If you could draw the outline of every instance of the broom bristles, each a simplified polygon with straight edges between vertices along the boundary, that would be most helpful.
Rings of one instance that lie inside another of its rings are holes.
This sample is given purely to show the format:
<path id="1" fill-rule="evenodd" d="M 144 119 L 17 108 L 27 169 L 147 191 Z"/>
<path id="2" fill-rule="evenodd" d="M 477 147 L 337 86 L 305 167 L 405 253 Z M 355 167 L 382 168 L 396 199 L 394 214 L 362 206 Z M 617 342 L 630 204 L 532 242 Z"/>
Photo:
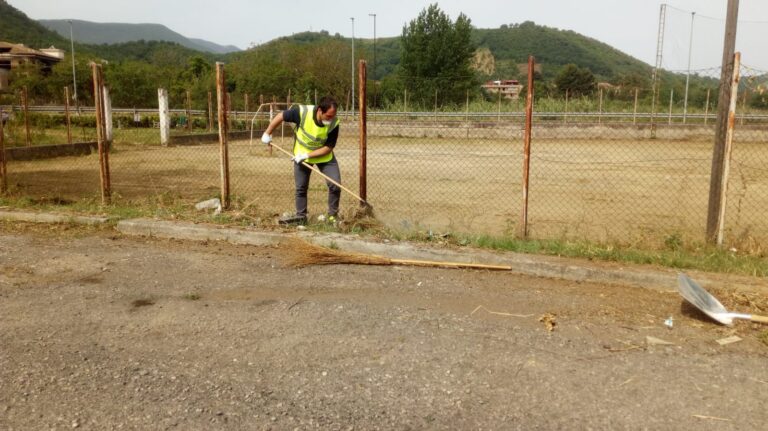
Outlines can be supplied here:
<path id="1" fill-rule="evenodd" d="M 332 249 L 315 245 L 301 240 L 298 239 L 287 242 L 285 249 L 291 254 L 288 257 L 288 265 L 294 267 L 302 267 L 313 265 L 348 264 L 377 265 L 388 265 L 392 263 L 389 258 L 373 255 L 367 255 L 345 252 L 340 250 Z"/>

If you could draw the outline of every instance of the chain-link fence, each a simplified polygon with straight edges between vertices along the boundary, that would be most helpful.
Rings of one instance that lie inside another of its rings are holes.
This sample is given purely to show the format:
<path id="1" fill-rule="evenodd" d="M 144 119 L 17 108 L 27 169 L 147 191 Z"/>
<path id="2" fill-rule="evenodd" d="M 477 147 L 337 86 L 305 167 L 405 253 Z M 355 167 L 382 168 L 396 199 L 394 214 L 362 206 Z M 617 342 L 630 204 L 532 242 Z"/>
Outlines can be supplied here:
<path id="1" fill-rule="evenodd" d="M 679 87 L 679 80 L 661 81 L 657 92 L 602 84 L 594 94 L 583 96 L 550 92 L 539 95 L 534 104 L 529 188 L 528 229 L 531 238 L 572 238 L 645 245 L 672 244 L 705 239 L 720 69 L 693 71 L 688 88 Z M 522 206 L 524 95 L 489 93 L 471 102 L 441 105 L 438 85 L 436 97 L 418 102 L 404 92 L 402 100 L 385 111 L 367 112 L 367 197 L 380 221 L 397 230 L 515 236 L 520 229 Z M 126 205 L 149 204 L 190 210 L 193 203 L 221 195 L 221 163 L 216 118 L 204 101 L 172 101 L 169 145 L 161 145 L 157 107 L 112 109 L 113 138 L 110 155 L 113 201 Z M 766 72 L 743 66 L 726 209 L 726 241 L 734 246 L 756 248 L 768 235 L 768 225 L 761 216 L 768 201 L 767 143 Z M 233 210 L 255 219 L 294 211 L 293 165 L 288 156 L 260 144 L 260 135 L 272 116 L 290 105 L 284 102 L 247 104 L 244 100 L 229 110 L 229 168 Z M 8 157 L 9 193 L 56 201 L 97 199 L 99 192 L 99 163 L 92 146 L 89 153 L 56 154 L 28 159 Z M 334 152 L 341 166 L 343 184 L 357 192 L 359 173 L 359 117 L 341 110 L 340 140 Z M 46 112 L 30 113 L 32 147 L 68 142 L 64 114 L 49 105 Z M 24 116 L 19 103 L 2 106 L 10 115 L 5 124 L 6 156 L 17 147 L 27 147 Z M 73 109 L 71 133 L 75 142 L 96 140 L 93 110 L 81 105 L 79 114 Z M 313 174 L 309 197 L 310 216 L 325 213 L 327 190 L 324 179 Z M 274 132 L 275 144 L 290 151 L 294 140 L 288 124 Z M 343 192 L 342 214 L 349 215 L 359 203 Z"/>
<path id="2" fill-rule="evenodd" d="M 32 201 L 57 203 L 72 202 L 79 199 L 96 198 L 99 194 L 99 166 L 96 151 L 96 137 L 95 118 L 86 108 L 66 107 L 63 90 L 61 99 L 44 101 L 24 89 L 0 96 L 0 108 L 3 120 L 3 140 L 7 193 L 20 194 Z"/>

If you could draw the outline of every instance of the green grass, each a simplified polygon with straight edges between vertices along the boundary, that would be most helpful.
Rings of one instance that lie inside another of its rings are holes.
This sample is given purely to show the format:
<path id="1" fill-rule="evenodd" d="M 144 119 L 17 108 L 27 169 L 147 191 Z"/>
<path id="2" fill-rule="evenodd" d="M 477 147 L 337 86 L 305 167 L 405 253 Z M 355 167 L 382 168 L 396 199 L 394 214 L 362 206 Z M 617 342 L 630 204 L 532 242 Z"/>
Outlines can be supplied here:
<path id="1" fill-rule="evenodd" d="M 675 241 L 666 241 L 666 249 L 657 250 L 633 248 L 628 246 L 612 244 L 598 244 L 590 242 L 559 239 L 547 240 L 524 240 L 483 236 L 469 240 L 469 244 L 482 248 L 532 254 L 539 254 L 602 261 L 652 265 L 656 265 L 678 269 L 686 269 L 764 277 L 768 274 L 768 259 L 762 255 L 743 254 L 703 244 L 693 244 L 685 246 Z"/>
<path id="2" fill-rule="evenodd" d="M 569 239 L 521 240 L 506 236 L 465 236 L 449 234 L 438 235 L 422 232 L 404 232 L 392 230 L 370 221 L 358 222 L 350 219 L 339 228 L 323 223 L 309 223 L 308 230 L 319 232 L 342 232 L 383 239 L 406 240 L 428 243 L 440 242 L 460 246 L 468 246 L 485 249 L 632 264 L 655 265 L 677 269 L 695 270 L 763 277 L 768 276 L 768 259 L 761 250 L 755 253 L 730 251 L 703 244 L 685 242 L 675 235 L 669 235 L 658 249 L 637 244 L 601 243 Z M 233 195 L 231 210 L 215 216 L 209 211 L 196 211 L 192 202 L 168 193 L 149 196 L 136 200 L 127 200 L 115 193 L 112 205 L 102 205 L 99 195 L 70 202 L 55 197 L 35 198 L 11 193 L 0 197 L 0 206 L 5 207 L 51 212 L 107 216 L 114 222 L 123 219 L 146 217 L 163 219 L 213 223 L 222 225 L 270 229 L 274 228 L 269 214 L 260 214 L 245 206 L 242 198 Z"/>

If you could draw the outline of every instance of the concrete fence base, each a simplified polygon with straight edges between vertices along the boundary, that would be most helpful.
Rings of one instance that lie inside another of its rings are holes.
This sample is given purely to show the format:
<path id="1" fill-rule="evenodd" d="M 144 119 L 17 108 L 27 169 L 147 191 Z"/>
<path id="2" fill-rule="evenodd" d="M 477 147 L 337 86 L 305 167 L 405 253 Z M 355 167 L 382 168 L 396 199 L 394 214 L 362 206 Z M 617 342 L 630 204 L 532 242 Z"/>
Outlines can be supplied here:
<path id="1" fill-rule="evenodd" d="M 87 155 L 98 152 L 98 146 L 97 142 L 84 142 L 82 143 L 65 144 L 24 147 L 13 147 L 5 149 L 5 155 L 6 161 L 21 161 L 52 158 L 70 156 L 80 156 Z"/>

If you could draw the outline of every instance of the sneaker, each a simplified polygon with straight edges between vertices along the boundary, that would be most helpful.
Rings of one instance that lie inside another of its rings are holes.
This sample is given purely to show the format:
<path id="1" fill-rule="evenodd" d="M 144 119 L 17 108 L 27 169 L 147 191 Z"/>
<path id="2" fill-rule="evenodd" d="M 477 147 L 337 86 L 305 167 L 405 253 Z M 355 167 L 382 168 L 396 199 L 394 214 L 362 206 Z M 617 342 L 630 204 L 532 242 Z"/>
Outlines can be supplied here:
<path id="1" fill-rule="evenodd" d="M 305 225 L 307 221 L 306 216 L 292 215 L 287 215 L 289 216 L 284 216 L 279 219 L 278 222 L 281 225 Z"/>
<path id="2" fill-rule="evenodd" d="M 337 216 L 321 214 L 317 217 L 317 221 L 321 223 L 323 223 L 334 226 L 338 226 L 338 220 Z"/>

